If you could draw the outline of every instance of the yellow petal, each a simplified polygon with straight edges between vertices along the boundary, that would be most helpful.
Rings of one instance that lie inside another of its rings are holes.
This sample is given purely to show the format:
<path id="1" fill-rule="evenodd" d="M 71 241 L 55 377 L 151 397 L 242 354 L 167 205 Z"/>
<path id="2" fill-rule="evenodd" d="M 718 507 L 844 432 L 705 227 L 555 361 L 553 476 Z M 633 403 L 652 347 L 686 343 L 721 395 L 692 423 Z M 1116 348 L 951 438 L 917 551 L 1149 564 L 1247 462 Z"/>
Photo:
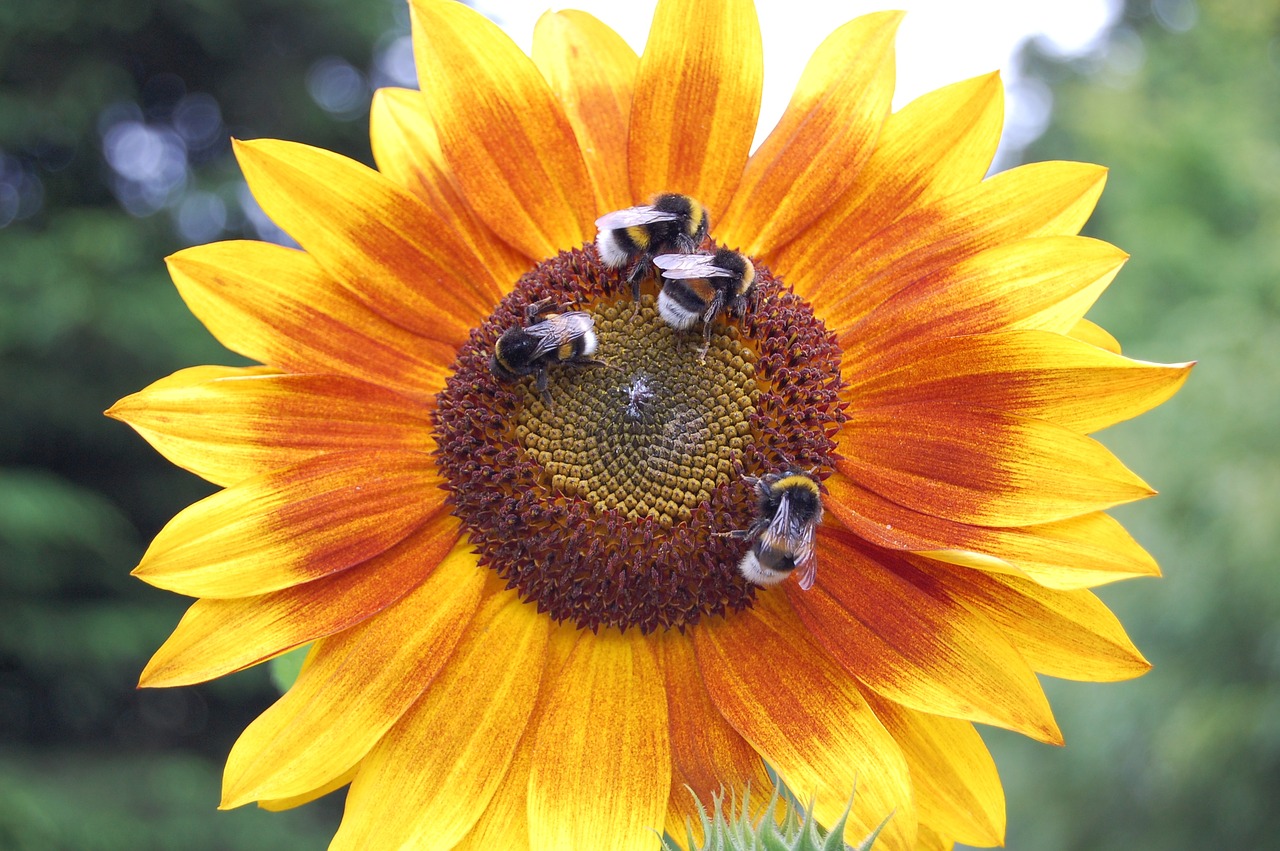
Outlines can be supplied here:
<path id="1" fill-rule="evenodd" d="M 347 798 L 347 813 L 330 849 L 418 847 L 450 848 L 471 830 L 504 778 L 537 700 L 544 669 L 549 620 L 522 602 L 514 591 L 499 591 L 484 601 L 463 634 L 448 663 L 424 693 L 362 761 Z"/>
<path id="2" fill-rule="evenodd" d="M 966 602 L 1002 629 L 1034 669 L 1047 675 L 1082 681 L 1112 681 L 1130 679 L 1146 672 L 1151 667 L 1130 640 L 1118 619 L 1095 595 L 1086 590 L 1053 590 L 1015 577 L 993 576 L 924 562 L 920 567 L 965 598 Z"/>
<path id="3" fill-rule="evenodd" d="M 942 835 L 927 824 L 922 823 L 919 829 L 916 846 L 911 851 L 954 851 L 954 840 Z"/>
<path id="4" fill-rule="evenodd" d="M 318 799 L 349 784 L 356 774 L 356 767 L 352 769 L 309 792 L 284 798 L 258 800 L 257 805 L 262 809 L 273 812 L 279 812 L 289 810 Z"/>
<path id="5" fill-rule="evenodd" d="M 376 744 L 447 664 L 460 634 L 475 612 L 487 573 L 478 567 L 469 545 L 463 541 L 420 586 L 395 605 L 350 630 L 316 642 L 295 685 L 243 732 L 230 753 L 224 775 L 222 808 L 232 808 L 259 798 L 278 799 L 305 793 L 346 773 Z"/>
<path id="6" fill-rule="evenodd" d="M 830 329 L 842 333 L 869 312 L 912 283 L 957 266 L 991 248 L 1032 237 L 1070 234 L 1080 227 L 1102 190 L 1106 172 L 1101 167 L 1075 163 L 1047 162 L 1020 166 L 923 206 L 859 243 L 832 250 L 840 260 L 809 288 L 808 296 Z M 792 271 L 789 266 L 776 269 L 786 276 Z"/>
<path id="7" fill-rule="evenodd" d="M 188 610 L 169 639 L 157 650 L 140 677 L 140 687 L 168 687 L 202 682 L 249 667 L 321 637 L 345 630 L 384 610 L 420 584 L 438 566 L 459 539 L 460 523 L 450 515 L 439 515 L 403 541 L 377 557 L 326 578 L 253 597 L 197 600 Z"/>
<path id="8" fill-rule="evenodd" d="M 962 596 L 952 594 L 938 581 L 914 567 L 900 555 L 871 547 L 844 533 L 824 532 L 817 541 L 819 566 L 816 585 L 805 592 L 788 582 L 787 594 L 801 619 L 833 658 L 851 675 L 890 700 L 924 712 L 992 724 L 1050 742 L 1062 742 L 1046 698 L 1035 675 L 1001 631 L 980 614 L 970 610 Z"/>
<path id="9" fill-rule="evenodd" d="M 495 302 L 529 268 L 531 259 L 503 242 L 476 214 L 459 192 L 455 178 L 444 156 L 436 129 L 428 112 L 427 101 L 421 91 L 397 88 L 381 88 L 374 93 L 370 114 L 370 132 L 374 158 L 381 172 L 423 200 L 446 221 L 453 237 L 465 245 L 490 268 L 493 280 L 501 286 L 492 292 Z"/>
<path id="10" fill-rule="evenodd" d="M 874 367 L 855 368 L 843 393 L 855 409 L 927 400 L 959 402 L 1052 421 L 1081 433 L 1093 432 L 1142 413 L 1166 401 L 1184 384 L 1191 364 L 1163 365 L 1131 360 L 1060 334 L 1031 330 L 1013 331 L 925 340 L 880 359 Z"/>
<path id="11" fill-rule="evenodd" d="M 903 12 L 884 12 L 859 17 L 833 32 L 812 55 L 780 122 L 751 157 L 732 201 L 716 229 L 719 240 L 756 256 L 766 247 L 784 243 L 816 221 L 853 184 L 872 153 L 889 109 L 894 86 L 893 40 Z"/>
<path id="12" fill-rule="evenodd" d="M 1048 523 L 1000 528 L 961 523 L 902 506 L 836 472 L 823 483 L 829 497 L 823 501 L 827 512 L 847 529 L 877 546 L 920 553 L 933 559 L 985 571 L 1023 575 L 1049 588 L 1072 589 L 1090 587 L 1126 578 L 1160 575 L 1154 559 L 1113 519 L 1099 511 Z"/>
<path id="13" fill-rule="evenodd" d="M 492 851 L 496 849 L 519 849 L 530 848 L 528 809 L 528 786 L 532 761 L 534 724 L 530 722 L 518 744 L 505 773 L 473 829 L 454 846 L 455 851 Z"/>
<path id="14" fill-rule="evenodd" d="M 946 402 L 929 402 L 853 411 L 837 436 L 837 469 L 860 485 L 906 507 L 962 523 L 1002 527 L 1051 522 L 1151 496 L 1155 492 L 1120 462 L 1099 442 L 1049 422 Z"/>
<path id="15" fill-rule="evenodd" d="M 1070 331 L 1069 336 L 1118 355 L 1122 353 L 1120 343 L 1108 332 L 1100 326 L 1086 319 L 1080 319 Z"/>
<path id="16" fill-rule="evenodd" d="M 840 817 L 856 784 L 857 792 L 846 830 L 846 841 L 859 841 L 892 813 L 877 845 L 892 849 L 913 849 L 917 818 L 908 767 L 899 747 L 882 725 L 853 680 L 811 640 L 807 629 L 787 606 L 784 595 L 768 592 L 758 595 L 754 607 L 713 623 L 700 624 L 692 631 L 699 666 L 709 692 L 725 718 L 779 774 L 802 801 L 814 795 L 814 812 L 819 822 L 830 826 Z"/>
<path id="17" fill-rule="evenodd" d="M 617 33 L 591 15 L 575 10 L 543 13 L 534 28 L 532 57 L 560 102 L 577 138 L 594 187 L 597 209 L 603 211 L 620 209 L 633 204 L 627 167 L 627 145 L 632 97 L 639 58 Z"/>
<path id="18" fill-rule="evenodd" d="M 548 693 L 537 727 L 529 786 L 528 806 L 531 849 L 607 849 L 652 851 L 656 838 L 653 831 L 664 823 L 671 773 L 666 704 L 662 675 L 650 642 L 633 630 L 623 634 L 609 628 L 595 635 L 584 631 L 564 664 L 549 669 Z"/>
<path id="19" fill-rule="evenodd" d="M 314 580 L 354 566 L 389 549 L 444 507 L 444 494 L 429 455 L 413 452 L 363 452 L 326 454 L 289 467 L 246 479 L 179 512 L 157 535 L 133 574 L 150 584 L 190 596 L 233 597 L 261 594 Z"/>
<path id="20" fill-rule="evenodd" d="M 595 201 L 591 181 L 571 125 L 539 70 L 497 26 L 472 9 L 451 0 L 412 0 L 413 43 L 421 88 L 447 162 L 472 210 L 500 237 L 532 259 L 540 260 L 594 238 Z"/>
<path id="21" fill-rule="evenodd" d="M 173 376 L 119 401 L 106 413 L 127 423 L 173 463 L 219 485 L 229 485 L 258 474 L 292 466 L 325 452 L 365 449 L 375 445 L 384 450 L 431 451 L 430 422 L 421 406 L 388 390 L 353 379 L 329 375 L 265 375 L 242 371 L 202 381 L 185 380 L 188 376 Z"/>
<path id="22" fill-rule="evenodd" d="M 335 280 L 306 252 L 265 243 L 231 240 L 186 249 L 166 258 L 170 273 L 187 306 L 224 346 L 242 355 L 287 372 L 326 372 L 365 380 L 425 401 L 442 389 L 457 348 L 411 332 L 373 310 Z"/>
<path id="23" fill-rule="evenodd" d="M 849 252 L 904 216 L 981 181 L 995 152 L 1003 122 L 1003 87 L 995 73 L 951 85 L 920 97 L 886 119 L 872 155 L 857 175 L 857 179 L 802 235 L 783 246 L 769 246 L 761 258 L 812 302 L 820 315 L 832 300 L 844 295 L 833 272 L 841 266 Z"/>
<path id="24" fill-rule="evenodd" d="M 1108 243 L 1081 237 L 1039 237 L 1001 245 L 915 281 L 904 278 L 897 293 L 839 335 L 849 371 L 877 368 L 872 362 L 896 356 L 895 348 L 917 344 L 921 338 L 988 333 L 1017 327 L 1067 333 L 1117 274 L 1128 255 Z"/>
<path id="25" fill-rule="evenodd" d="M 758 20 L 751 0 L 659 0 L 636 78 L 628 151 L 630 181 L 634 199 L 641 200 L 662 192 L 678 192 L 697 198 L 710 210 L 712 226 L 727 207 L 745 166 L 758 119 L 763 81 L 763 52 Z"/>
<path id="26" fill-rule="evenodd" d="M 672 778 L 666 828 L 672 836 L 684 838 L 686 821 L 695 828 L 696 837 L 702 839 L 697 804 L 709 805 L 716 794 L 736 795 L 740 801 L 748 783 L 753 794 L 753 815 L 757 817 L 762 813 L 771 784 L 760 757 L 720 714 L 704 685 L 689 636 L 668 632 L 658 639 L 666 687 L 672 758 Z"/>
<path id="27" fill-rule="evenodd" d="M 868 693 L 867 698 L 882 722 L 901 747 L 910 767 L 921 822 L 956 841 L 984 847 L 1003 844 L 1005 827 L 1005 799 L 996 766 L 981 737 L 970 723 L 914 711 Z"/>
<path id="28" fill-rule="evenodd" d="M 508 282 L 497 281 L 485 263 L 454 237 L 445 218 L 384 176 L 352 160 L 321 149 L 277 140 L 235 142 L 234 150 L 253 195 L 273 221 L 300 243 L 328 272 L 374 312 L 429 339 L 457 346 L 466 340 L 471 327 L 483 320 Z"/>

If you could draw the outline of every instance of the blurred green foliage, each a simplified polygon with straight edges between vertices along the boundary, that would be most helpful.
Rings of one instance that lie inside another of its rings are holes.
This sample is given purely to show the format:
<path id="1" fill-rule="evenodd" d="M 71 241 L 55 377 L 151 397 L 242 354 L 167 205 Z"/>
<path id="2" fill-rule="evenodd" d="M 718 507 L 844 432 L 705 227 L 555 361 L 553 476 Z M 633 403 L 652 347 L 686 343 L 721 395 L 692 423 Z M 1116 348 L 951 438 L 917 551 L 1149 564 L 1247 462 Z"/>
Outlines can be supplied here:
<path id="1" fill-rule="evenodd" d="M 158 259 L 194 241 L 271 234 L 244 195 L 227 136 L 297 139 L 368 161 L 367 90 L 351 85 L 385 81 L 396 42 L 407 30 L 403 5 L 397 0 L 44 0 L 0 5 L 0 394 L 0 593 L 7 603 L 0 624 L 0 849 L 323 848 L 337 823 L 340 801 L 280 814 L 214 811 L 222 761 L 236 735 L 276 695 L 265 666 L 197 688 L 134 691 L 135 676 L 181 615 L 184 601 L 130 579 L 126 573 L 164 521 L 210 489 L 164 462 L 126 427 L 100 416 L 113 401 L 184 365 L 237 362 L 211 340 L 178 299 Z M 989 736 L 1008 789 L 1012 851 L 1276 848 L 1280 826 L 1280 594 L 1269 559 L 1278 548 L 1280 369 L 1280 13 L 1270 4 L 1223 0 L 1198 11 L 1191 0 L 1130 0 L 1123 23 L 1097 55 L 1067 64 L 1032 54 L 1031 67 L 1054 92 L 1054 123 L 1026 158 L 1087 160 L 1112 166 L 1109 185 L 1088 232 L 1127 249 L 1134 257 L 1092 314 L 1139 359 L 1202 361 L 1181 395 L 1151 414 L 1100 436 L 1164 495 L 1117 513 L 1161 561 L 1167 576 L 1102 589 L 1156 669 L 1142 680 L 1118 684 L 1046 683 L 1069 747 L 1057 750 L 996 732 Z M 131 169 L 121 137 L 146 150 L 181 151 L 181 171 L 148 176 Z"/>

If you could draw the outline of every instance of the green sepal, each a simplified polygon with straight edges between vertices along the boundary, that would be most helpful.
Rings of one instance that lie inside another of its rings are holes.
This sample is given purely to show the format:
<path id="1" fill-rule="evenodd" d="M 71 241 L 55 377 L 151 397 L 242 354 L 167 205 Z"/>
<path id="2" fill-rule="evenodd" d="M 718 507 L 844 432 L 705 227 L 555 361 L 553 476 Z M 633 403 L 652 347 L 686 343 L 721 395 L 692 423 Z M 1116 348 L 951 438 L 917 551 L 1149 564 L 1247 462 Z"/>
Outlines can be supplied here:
<path id="1" fill-rule="evenodd" d="M 750 815 L 750 786 L 745 787 L 741 801 L 732 793 L 726 813 L 724 793 L 714 794 L 710 815 L 702 801 L 694 797 L 704 838 L 703 845 L 698 845 L 694 837 L 693 824 L 686 819 L 687 842 L 683 849 L 671 836 L 662 836 L 662 851 L 869 851 L 892 815 L 888 815 L 873 832 L 855 846 L 847 846 L 843 839 L 845 827 L 854 799 L 852 794 L 841 818 L 828 830 L 821 827 L 812 814 L 812 800 L 807 808 L 800 807 L 793 796 L 773 778 L 775 782 L 765 813 L 753 826 Z M 784 809 L 780 825 L 776 814 L 780 801 Z"/>

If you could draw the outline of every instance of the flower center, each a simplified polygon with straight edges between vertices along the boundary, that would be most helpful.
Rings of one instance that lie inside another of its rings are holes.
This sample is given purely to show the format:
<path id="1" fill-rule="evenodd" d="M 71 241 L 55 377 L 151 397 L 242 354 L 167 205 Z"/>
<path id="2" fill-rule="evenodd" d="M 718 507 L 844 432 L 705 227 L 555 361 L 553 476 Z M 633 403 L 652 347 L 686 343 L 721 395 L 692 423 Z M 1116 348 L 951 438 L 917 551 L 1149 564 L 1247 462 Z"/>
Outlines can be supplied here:
<path id="1" fill-rule="evenodd" d="M 607 367 L 555 368 L 550 379 L 550 405 L 527 386 L 515 433 L 531 458 L 544 467 L 554 491 L 585 500 L 596 512 L 616 510 L 630 521 L 649 516 L 665 528 L 691 519 L 694 509 L 734 476 L 734 463 L 753 439 L 749 420 L 759 393 L 753 378 L 756 353 L 738 341 L 737 328 L 721 325 L 713 334 L 705 359 L 701 359 L 702 335 L 676 332 L 659 317 L 653 297 L 646 294 L 638 307 L 628 295 L 624 300 L 598 303 L 591 308 L 601 356 L 607 356 Z"/>
<path id="2" fill-rule="evenodd" d="M 736 569 L 750 542 L 720 534 L 749 527 L 755 515 L 755 490 L 742 480 L 795 466 L 829 470 L 831 439 L 843 419 L 839 403 L 839 349 L 807 305 L 758 264 L 753 301 L 741 319 L 721 314 L 713 323 L 705 351 L 701 325 L 682 332 L 667 325 L 656 309 L 654 283 L 636 305 L 622 273 L 602 265 L 589 246 L 545 261 L 526 274 L 460 351 L 454 372 L 438 399 L 435 421 L 438 458 L 453 505 L 482 561 L 551 617 L 589 627 L 679 628 L 750 605 L 755 590 Z M 545 300 L 549 311 L 583 311 L 592 317 L 597 346 L 591 355 L 544 358 L 535 371 L 490 369 L 497 339 L 510 329 L 547 320 L 525 308 Z M 540 367 L 546 370 L 545 393 L 538 388 Z"/>

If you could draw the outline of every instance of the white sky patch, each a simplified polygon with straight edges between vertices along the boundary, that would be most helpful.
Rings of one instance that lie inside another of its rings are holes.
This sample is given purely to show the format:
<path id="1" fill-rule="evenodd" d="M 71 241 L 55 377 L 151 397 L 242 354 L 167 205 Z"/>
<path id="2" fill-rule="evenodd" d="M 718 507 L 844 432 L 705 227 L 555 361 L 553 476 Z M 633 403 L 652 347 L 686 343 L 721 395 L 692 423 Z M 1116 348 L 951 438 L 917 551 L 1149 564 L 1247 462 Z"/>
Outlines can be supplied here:
<path id="1" fill-rule="evenodd" d="M 1046 86 L 1020 76 L 1014 60 L 1018 50 L 1026 40 L 1042 35 L 1049 50 L 1065 58 L 1097 51 L 1107 28 L 1119 18 L 1122 0 L 901 0 L 879 3 L 862 0 L 756 0 L 764 42 L 765 82 L 757 145 L 779 119 L 811 53 L 839 25 L 859 15 L 886 8 L 900 8 L 908 11 L 897 38 L 897 85 L 894 103 L 896 109 L 919 95 L 959 80 L 1000 69 L 1007 93 L 1006 146 L 1022 147 L 1044 131 L 1052 104 Z M 638 53 L 643 50 L 656 0 L 581 0 L 559 7 L 587 10 L 617 31 Z M 530 49 L 534 24 L 546 7 L 528 0 L 476 0 L 477 8 L 497 21 L 527 53 Z"/>

